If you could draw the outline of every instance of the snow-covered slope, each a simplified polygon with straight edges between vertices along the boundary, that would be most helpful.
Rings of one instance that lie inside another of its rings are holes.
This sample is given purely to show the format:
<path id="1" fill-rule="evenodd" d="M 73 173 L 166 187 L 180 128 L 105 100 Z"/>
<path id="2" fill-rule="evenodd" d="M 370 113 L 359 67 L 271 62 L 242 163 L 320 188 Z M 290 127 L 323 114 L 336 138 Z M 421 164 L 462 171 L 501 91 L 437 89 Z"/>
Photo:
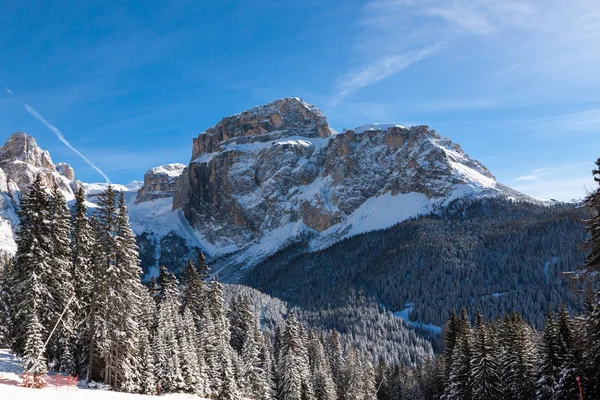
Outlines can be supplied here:
<path id="1" fill-rule="evenodd" d="M 49 385 L 42 389 L 25 388 L 20 386 L 21 382 L 20 376 L 23 370 L 21 361 L 5 349 L 0 349 L 0 399 L 5 400 L 89 400 L 145 400 L 156 399 L 156 396 L 120 393 L 106 390 L 98 390 L 88 389 L 86 381 L 80 382 L 78 386 L 70 385 L 67 377 L 51 373 L 47 379 Z M 170 394 L 161 396 L 169 400 L 203 400 L 200 397 L 188 394 Z"/>

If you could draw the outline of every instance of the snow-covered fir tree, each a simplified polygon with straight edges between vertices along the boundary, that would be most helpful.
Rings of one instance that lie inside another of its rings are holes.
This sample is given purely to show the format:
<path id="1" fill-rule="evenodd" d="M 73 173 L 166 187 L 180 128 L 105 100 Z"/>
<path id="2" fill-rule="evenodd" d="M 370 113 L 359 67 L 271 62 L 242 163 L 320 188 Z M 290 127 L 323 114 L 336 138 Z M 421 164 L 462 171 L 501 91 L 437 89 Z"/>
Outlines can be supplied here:
<path id="1" fill-rule="evenodd" d="M 494 400 L 502 398 L 502 387 L 500 377 L 500 369 L 498 363 L 498 354 L 494 338 L 490 333 L 488 327 L 484 324 L 482 316 L 478 313 L 476 319 L 476 326 L 472 341 L 471 380 L 473 387 L 472 391 L 474 399 L 484 399 Z"/>
<path id="2" fill-rule="evenodd" d="M 560 377 L 561 367 L 563 363 L 561 358 L 560 349 L 560 339 L 557 325 L 555 321 L 553 311 L 550 309 L 547 314 L 546 320 L 541 339 L 539 342 L 536 388 L 536 399 L 547 399 L 551 400 L 556 398 L 555 393 Z"/>
<path id="3" fill-rule="evenodd" d="M 281 378 L 279 392 L 279 397 L 283 400 L 298 400 L 313 399 L 314 397 L 312 385 L 310 380 L 309 365 L 301 328 L 296 316 L 292 313 L 286 321 L 281 340 L 281 346 L 278 363 L 278 367 L 281 371 Z"/>
<path id="4" fill-rule="evenodd" d="M 52 243 L 52 253 L 50 261 L 51 272 L 47 282 L 54 301 L 54 308 L 51 312 L 53 316 L 48 327 L 55 324 L 61 318 L 56 330 L 48 345 L 47 349 L 49 360 L 56 370 L 72 374 L 76 374 L 74 318 L 75 304 L 75 293 L 73 283 L 73 264 L 71 242 L 71 215 L 64 196 L 56 186 L 52 189 L 50 203 L 50 236 Z"/>
<path id="5" fill-rule="evenodd" d="M 323 343 L 321 339 L 314 332 L 310 332 L 308 342 L 308 351 L 310 363 L 310 373 L 312 377 L 315 396 L 316 400 L 333 400 L 337 399 L 337 390 L 333 378 L 330 363 L 325 354 Z"/>
<path id="6" fill-rule="evenodd" d="M 46 326 L 52 322 L 43 311 L 49 307 L 53 307 L 52 295 L 44 281 L 51 273 L 51 256 L 52 246 L 49 230 L 50 214 L 50 201 L 39 175 L 35 180 L 28 193 L 23 196 L 19 213 L 20 223 L 16 238 L 17 250 L 14 263 L 10 271 L 10 281 L 12 297 L 11 314 L 11 341 L 13 350 L 19 355 L 24 355 L 25 345 L 29 340 L 30 345 L 35 342 L 28 339 L 28 328 L 32 323 L 32 319 L 36 320 L 34 335 L 47 335 Z M 37 324 L 42 324 L 43 329 L 38 329 Z M 37 353 L 46 352 L 41 347 Z M 29 348 L 30 355 L 33 349 Z"/>
<path id="7" fill-rule="evenodd" d="M 91 322 L 89 317 L 94 311 L 92 307 L 92 301 L 96 294 L 95 287 L 96 283 L 94 279 L 92 257 L 94 246 L 94 238 L 90 221 L 87 214 L 85 191 L 81 187 L 75 196 L 74 212 L 72 216 L 71 239 L 72 278 L 75 297 L 74 308 L 75 306 L 74 319 L 77 323 L 77 328 L 74 333 L 75 368 L 82 376 L 86 376 L 89 363 L 89 354 L 91 338 Z"/>
<path id="8" fill-rule="evenodd" d="M 12 302 L 10 289 L 12 286 L 10 282 L 10 276 L 11 262 L 9 261 L 2 267 L 0 267 L 0 346 L 5 347 L 10 347 L 10 337 L 11 315 L 11 304 Z"/>

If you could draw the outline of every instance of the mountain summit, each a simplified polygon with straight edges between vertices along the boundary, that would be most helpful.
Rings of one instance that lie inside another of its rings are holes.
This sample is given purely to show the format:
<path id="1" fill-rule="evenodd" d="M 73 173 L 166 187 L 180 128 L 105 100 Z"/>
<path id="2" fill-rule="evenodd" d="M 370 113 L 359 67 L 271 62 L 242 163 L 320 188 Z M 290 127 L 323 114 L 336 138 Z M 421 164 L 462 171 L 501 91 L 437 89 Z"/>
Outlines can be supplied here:
<path id="1" fill-rule="evenodd" d="M 322 111 L 296 98 L 286 98 L 224 119 L 195 138 L 191 163 L 178 182 L 174 202 L 175 208 L 182 208 L 187 218 L 216 257 L 237 251 L 244 255 L 234 262 L 252 263 L 304 234 L 314 235 L 312 246 L 320 248 L 355 234 L 389 227 L 408 218 L 427 213 L 457 198 L 499 196 L 523 199 L 529 198 L 498 183 L 488 169 L 464 153 L 460 146 L 425 126 L 371 125 L 338 133 L 331 129 Z"/>
<path id="2" fill-rule="evenodd" d="M 441 209 L 456 199 L 498 197 L 535 201 L 497 182 L 491 172 L 480 163 L 466 155 L 460 146 L 425 126 L 404 127 L 397 125 L 370 124 L 339 133 L 332 129 L 320 109 L 297 98 L 284 98 L 223 119 L 194 139 L 190 165 L 170 164 L 151 169 L 144 175 L 144 183 L 140 188 L 117 185 L 125 194 L 132 225 L 143 251 L 144 270 L 150 274 L 159 263 L 175 268 L 200 248 L 210 257 L 216 270 L 228 266 L 235 270 L 241 266 L 251 266 L 298 240 L 310 238 L 310 250 L 322 249 L 356 234 L 387 228 L 405 220 Z M 14 250 L 13 230 L 18 222 L 14 211 L 18 205 L 19 192 L 27 189 L 37 174 L 41 174 L 48 186 L 58 185 L 68 199 L 73 199 L 73 192 L 83 185 L 91 202 L 106 185 L 82 183 L 74 180 L 75 173 L 67 163 L 53 164 L 48 152 L 41 150 L 31 136 L 18 131 L 0 149 L 0 188 L 5 210 L 0 229 L 0 249 Z"/>

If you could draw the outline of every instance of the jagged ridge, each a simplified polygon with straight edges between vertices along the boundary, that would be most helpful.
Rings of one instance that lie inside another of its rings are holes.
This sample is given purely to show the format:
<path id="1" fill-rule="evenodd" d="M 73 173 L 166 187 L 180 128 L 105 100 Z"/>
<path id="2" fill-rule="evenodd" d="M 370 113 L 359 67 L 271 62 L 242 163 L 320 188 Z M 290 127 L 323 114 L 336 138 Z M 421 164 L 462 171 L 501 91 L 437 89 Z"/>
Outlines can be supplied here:
<path id="1" fill-rule="evenodd" d="M 232 260 L 237 263 L 253 263 L 262 256 L 270 254 L 295 237 L 307 233 L 315 235 L 314 247 L 321 248 L 356 233 L 388 227 L 407 218 L 426 213 L 458 197 L 502 196 L 534 201 L 496 182 L 494 176 L 482 164 L 466 155 L 460 146 L 425 126 L 410 127 L 373 125 L 339 133 L 330 128 L 322 112 L 296 98 L 286 98 L 225 119 L 194 139 L 192 161 L 177 185 L 174 205 L 183 209 L 187 218 L 200 234 L 205 247 L 217 258 L 236 251 L 243 255 Z"/>

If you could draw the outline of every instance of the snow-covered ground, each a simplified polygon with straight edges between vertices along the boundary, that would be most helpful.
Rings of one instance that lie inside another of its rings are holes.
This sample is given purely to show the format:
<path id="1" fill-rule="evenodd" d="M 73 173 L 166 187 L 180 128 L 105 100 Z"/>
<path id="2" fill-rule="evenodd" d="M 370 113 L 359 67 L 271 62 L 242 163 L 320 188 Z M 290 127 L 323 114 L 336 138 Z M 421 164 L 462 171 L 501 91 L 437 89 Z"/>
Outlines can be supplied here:
<path id="1" fill-rule="evenodd" d="M 353 129 L 354 132 L 358 134 L 363 133 L 368 131 L 385 130 L 386 130 L 393 127 L 404 128 L 406 128 L 404 126 L 396 124 L 376 123 L 370 123 L 372 124 L 368 124 L 362 125 Z"/>
<path id="2" fill-rule="evenodd" d="M 51 374 L 48 378 L 49 385 L 43 389 L 39 389 L 25 388 L 20 386 L 21 382 L 20 375 L 24 370 L 19 360 L 6 349 L 0 349 L 0 399 L 5 400 L 35 400 L 39 399 L 44 400 L 86 400 L 90 399 L 107 400 L 137 400 L 156 399 L 156 396 L 141 395 L 135 394 L 128 394 L 102 390 L 97 390 L 85 388 L 83 383 L 78 387 L 72 386 L 68 386 L 68 380 L 65 376 L 58 380 L 59 384 L 55 385 L 57 381 L 56 376 Z M 168 400 L 203 400 L 200 397 L 188 394 L 170 394 L 162 396 Z"/>
<path id="3" fill-rule="evenodd" d="M 420 328 L 431 332 L 438 335 L 442 333 L 442 328 L 438 326 L 429 324 L 423 324 L 417 321 L 410 321 L 409 317 L 409 313 L 413 310 L 413 306 L 406 308 L 401 311 L 393 313 L 393 315 L 403 320 L 405 324 L 416 328 Z"/>

